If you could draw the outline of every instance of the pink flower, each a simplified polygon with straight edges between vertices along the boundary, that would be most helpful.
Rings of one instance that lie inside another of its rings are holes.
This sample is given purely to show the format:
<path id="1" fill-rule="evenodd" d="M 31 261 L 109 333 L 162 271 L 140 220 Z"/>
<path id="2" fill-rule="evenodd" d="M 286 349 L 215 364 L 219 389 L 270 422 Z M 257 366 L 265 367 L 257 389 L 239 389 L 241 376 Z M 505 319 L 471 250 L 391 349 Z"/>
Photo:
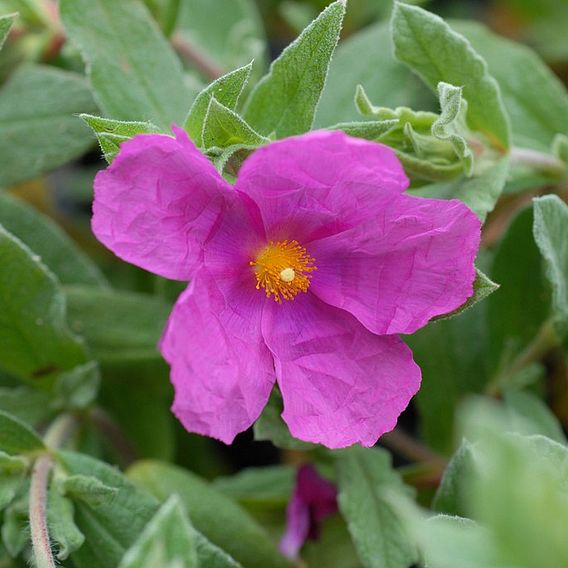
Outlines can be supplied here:
<path id="1" fill-rule="evenodd" d="M 450 312 L 463 304 L 472 293 L 474 262 L 480 239 L 480 222 L 462 202 L 418 198 L 403 194 L 409 182 L 393 151 L 382 145 L 348 137 L 342 133 L 320 131 L 276 142 L 255 151 L 243 164 L 234 187 L 225 181 L 179 128 L 175 138 L 163 135 L 140 135 L 125 143 L 111 166 L 96 176 L 93 227 L 96 237 L 122 259 L 167 278 L 192 281 L 174 307 L 159 347 L 170 365 L 175 394 L 173 411 L 187 430 L 215 437 L 227 443 L 257 420 L 277 380 L 284 399 L 283 417 L 294 437 L 336 448 L 358 443 L 369 446 L 395 426 L 398 416 L 419 388 L 420 372 L 410 351 L 397 335 L 413 333 L 435 316 Z"/>
<path id="2" fill-rule="evenodd" d="M 338 511 L 337 498 L 337 491 L 334 485 L 320 476 L 316 469 L 311 465 L 302 465 L 298 470 L 293 494 L 287 509 L 287 519 L 286 532 L 280 543 L 280 550 L 284 555 L 293 560 L 297 558 L 299 551 L 307 539 L 318 540 L 321 522 L 327 517 Z"/>

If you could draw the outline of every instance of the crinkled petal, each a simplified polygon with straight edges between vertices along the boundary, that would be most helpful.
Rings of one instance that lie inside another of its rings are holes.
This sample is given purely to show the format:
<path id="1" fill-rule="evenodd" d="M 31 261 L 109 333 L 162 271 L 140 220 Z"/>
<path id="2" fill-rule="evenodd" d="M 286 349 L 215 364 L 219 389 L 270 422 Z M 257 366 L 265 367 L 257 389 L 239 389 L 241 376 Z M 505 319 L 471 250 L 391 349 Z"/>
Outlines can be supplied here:
<path id="1" fill-rule="evenodd" d="M 242 279 L 234 278 L 229 284 L 217 281 L 203 268 L 175 304 L 161 342 L 162 353 L 171 366 L 171 378 L 176 392 L 172 410 L 188 431 L 210 436 L 229 444 L 238 433 L 247 429 L 258 418 L 268 399 L 275 380 L 273 360 L 261 337 L 261 319 L 263 296 L 252 286 L 246 286 Z"/>
<path id="2" fill-rule="evenodd" d="M 255 151 L 244 163 L 239 173 L 236 188 L 250 196 L 258 205 L 269 238 L 274 240 L 295 239 L 304 245 L 314 238 L 334 233 L 356 225 L 365 219 L 379 214 L 385 197 L 401 193 L 408 185 L 408 180 L 392 149 L 382 145 L 350 137 L 340 132 L 319 131 L 276 142 Z"/>
<path id="3" fill-rule="evenodd" d="M 480 221 L 462 202 L 419 198 L 403 195 L 396 199 L 375 219 L 350 230 L 310 243 L 309 251 L 316 260 L 317 270 L 314 274 L 310 290 L 325 302 L 348 311 L 358 318 L 370 331 L 379 334 L 413 333 L 435 316 L 448 313 L 462 305 L 472 294 L 475 275 L 474 261 L 478 250 L 480 238 Z"/>
<path id="4" fill-rule="evenodd" d="M 310 293 L 297 295 L 294 301 L 286 301 L 281 304 L 268 303 L 263 312 L 262 327 L 266 343 L 274 355 L 276 374 L 284 402 L 283 417 L 294 437 L 311 442 L 320 443 L 330 448 L 338 448 L 360 443 L 365 446 L 372 446 L 382 434 L 393 429 L 399 416 L 419 388 L 420 370 L 413 360 L 410 349 L 396 336 L 378 336 L 371 333 L 352 316 L 344 311 L 326 304 Z"/>
<path id="5" fill-rule="evenodd" d="M 195 266 L 201 262 L 203 244 L 222 215 L 232 189 L 220 176 L 212 165 L 180 129 L 175 129 L 176 138 L 164 135 L 138 135 L 122 144 L 120 151 L 111 165 L 96 175 L 92 227 L 98 239 L 122 259 L 167 278 L 189 280 Z"/>

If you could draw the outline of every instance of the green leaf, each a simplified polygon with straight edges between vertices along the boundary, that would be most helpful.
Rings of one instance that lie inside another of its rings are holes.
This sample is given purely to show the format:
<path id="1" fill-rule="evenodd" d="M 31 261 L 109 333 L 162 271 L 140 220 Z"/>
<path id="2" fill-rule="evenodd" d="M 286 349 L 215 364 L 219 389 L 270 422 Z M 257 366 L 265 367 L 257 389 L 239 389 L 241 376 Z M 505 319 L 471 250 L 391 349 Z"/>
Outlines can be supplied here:
<path id="1" fill-rule="evenodd" d="M 345 10 L 345 0 L 338 0 L 328 6 L 272 64 L 268 73 L 258 83 L 247 101 L 244 112 L 244 118 L 255 129 L 262 134 L 268 136 L 273 134 L 278 138 L 304 133 L 311 129 L 319 100 L 325 84 L 331 58 L 337 43 Z"/>
<path id="2" fill-rule="evenodd" d="M 211 100 L 214 99 L 228 109 L 235 110 L 240 96 L 246 85 L 249 79 L 252 67 L 252 63 L 249 64 L 224 75 L 210 84 L 198 94 L 194 102 L 184 123 L 184 128 L 198 147 L 203 145 L 202 133 Z"/>
<path id="3" fill-rule="evenodd" d="M 279 389 L 275 387 L 272 392 L 268 402 L 254 426 L 254 434 L 255 440 L 264 441 L 270 441 L 278 447 L 295 450 L 308 450 L 317 447 L 316 445 L 293 438 L 281 416 L 283 409 L 283 400 Z"/>
<path id="4" fill-rule="evenodd" d="M 488 166 L 481 172 L 476 173 L 474 177 L 427 185 L 413 192 L 417 196 L 447 199 L 460 199 L 476 214 L 481 221 L 485 221 L 487 214 L 493 210 L 506 184 L 510 169 L 508 157 L 504 157 Z"/>
<path id="5" fill-rule="evenodd" d="M 477 461 L 475 446 L 467 440 L 463 439 L 461 444 L 450 460 L 445 470 L 440 484 L 436 492 L 432 505 L 434 510 L 451 515 L 466 516 L 468 513 L 468 507 L 469 503 L 465 494 L 466 488 L 473 475 L 476 473 Z"/>
<path id="6" fill-rule="evenodd" d="M 81 476 L 85 478 L 97 478 L 99 485 L 111 489 L 113 498 L 85 499 L 86 493 L 82 493 L 79 499 L 74 500 L 75 510 L 75 524 L 85 537 L 85 543 L 70 555 L 75 568 L 107 568 L 118 565 L 124 554 L 134 543 L 147 524 L 157 511 L 159 505 L 157 501 L 146 493 L 138 489 L 123 476 L 117 469 L 88 456 L 67 451 L 59 451 L 57 455 L 58 462 L 70 476 Z"/>
<path id="7" fill-rule="evenodd" d="M 424 552 L 425 568 L 456 568 L 456 558 L 460 563 L 460 568 L 472 568 L 505 567 L 501 563 L 490 534 L 484 527 L 469 519 L 456 516 L 437 515 L 423 522 L 415 529 L 420 548 Z"/>
<path id="8" fill-rule="evenodd" d="M 215 488 L 231 498 L 246 505 L 252 505 L 260 507 L 275 506 L 285 507 L 288 502 L 294 488 L 296 473 L 296 468 L 284 465 L 268 466 L 258 468 L 247 468 L 233 475 L 214 479 L 213 484 Z"/>
<path id="9" fill-rule="evenodd" d="M 499 289 L 499 284 L 494 282 L 480 270 L 476 268 L 476 277 L 473 283 L 473 295 L 461 306 L 452 312 L 435 318 L 431 321 L 437 321 L 451 319 L 469 309 Z"/>
<path id="10" fill-rule="evenodd" d="M 91 112 L 95 110 L 95 104 L 86 83 L 79 75 L 45 66 L 24 66 L 16 72 L 0 91 L 0 186 L 8 186 L 37 176 L 53 169 L 83 154 L 91 145 L 85 126 L 72 114 L 83 111 Z"/>
<path id="11" fill-rule="evenodd" d="M 506 114 L 497 82 L 490 75 L 485 62 L 474 50 L 465 38 L 452 30 L 441 18 L 418 7 L 396 2 L 393 10 L 392 21 L 392 30 L 396 57 L 408 65 L 424 79 L 434 90 L 441 81 L 454 85 L 463 86 L 463 93 L 468 105 L 467 121 L 471 128 L 482 133 L 497 147 L 502 150 L 508 149 L 510 133 L 509 122 Z"/>
<path id="12" fill-rule="evenodd" d="M 532 340 L 549 314 L 548 295 L 541 267 L 542 260 L 532 234 L 533 218 L 532 207 L 522 211 L 512 222 L 495 252 L 491 273 L 491 277 L 500 284 L 500 289 L 487 300 L 488 317 L 487 328 L 489 333 L 490 359 L 493 368 L 504 365 Z"/>
<path id="13" fill-rule="evenodd" d="M 69 330 L 66 323 L 66 310 L 65 299 L 55 278 L 32 252 L 24 245 L 0 226 L 0 264 L 5 275 L 0 281 L 0 298 L 2 298 L 2 308 L 0 312 L 0 366 L 9 372 L 21 377 L 37 381 L 43 381 L 62 371 L 67 370 L 84 363 L 87 359 L 84 346 Z"/>
<path id="14" fill-rule="evenodd" d="M 518 146 L 529 147 L 543 151 L 548 151 L 556 133 L 561 132 L 568 135 L 568 93 L 565 86 L 536 53 L 526 46 L 494 34 L 483 25 L 470 21 L 452 21 L 452 27 L 465 36 L 488 64 L 490 72 L 499 84 L 507 112 L 511 118 L 512 134 L 512 142 Z"/>
<path id="15" fill-rule="evenodd" d="M 529 434 L 537 434 L 545 436 L 561 444 L 566 444 L 566 437 L 563 432 L 561 424 L 544 402 L 531 393 L 524 391 L 508 389 L 504 393 L 504 399 L 506 407 L 509 412 L 510 418 L 516 430 Z"/>
<path id="16" fill-rule="evenodd" d="M 154 568 L 158 566 L 177 568 L 198 568 L 198 564 L 194 534 L 188 518 L 178 497 L 172 495 L 161 507 L 145 528 L 133 546 L 128 550 L 120 563 L 118 568 Z"/>
<path id="17" fill-rule="evenodd" d="M 122 121 L 99 117 L 87 114 L 81 114 L 80 117 L 92 129 L 96 136 L 104 156 L 108 163 L 110 164 L 118 152 L 122 143 L 127 140 L 138 134 L 155 133 L 159 132 L 159 128 L 149 122 L 136 122 Z"/>
<path id="18" fill-rule="evenodd" d="M 358 113 L 353 102 L 353 86 L 361 84 L 372 99 L 387 107 L 406 106 L 412 108 L 435 109 L 434 97 L 418 78 L 393 57 L 389 27 L 386 22 L 381 22 L 348 37 L 340 42 L 332 60 L 326 84 L 317 111 L 315 127 L 323 127 L 340 122 L 350 122 L 358 119 Z"/>
<path id="19" fill-rule="evenodd" d="M 147 294 L 75 286 L 65 288 L 69 309 L 69 320 L 71 328 L 82 335 L 97 359 L 102 363 L 110 363 L 128 360 L 145 360 L 159 358 L 157 345 L 170 310 L 172 306 L 153 296 Z"/>
<path id="20" fill-rule="evenodd" d="M 440 115 L 432 125 L 432 134 L 442 140 L 448 140 L 452 145 L 458 157 L 464 164 L 464 170 L 469 177 L 473 171 L 473 155 L 466 141 L 460 133 L 460 125 L 458 124 L 465 107 L 462 97 L 462 88 L 454 86 L 443 82 L 439 82 L 437 88 L 441 111 Z"/>
<path id="21" fill-rule="evenodd" d="M 182 123 L 193 96 L 185 81 L 181 64 L 143 4 L 137 0 L 61 0 L 60 5 L 61 19 L 69 37 L 79 48 L 87 65 L 88 74 L 97 100 L 104 113 L 117 119 L 150 121 L 167 130 L 172 122 Z"/>
<path id="22" fill-rule="evenodd" d="M 86 538 L 74 522 L 74 507 L 72 501 L 68 499 L 53 485 L 49 488 L 47 513 L 49 533 L 50 538 L 56 545 L 57 552 L 56 557 L 60 560 L 66 560 L 71 554 L 82 546 Z"/>
<path id="23" fill-rule="evenodd" d="M 256 4 L 253 0 L 216 0 L 213 18 L 210 0 L 191 0 L 191 2 L 181 1 L 174 40 L 189 45 L 196 56 L 190 60 L 190 64 L 208 78 L 215 76 L 221 76 L 228 71 L 244 65 L 254 59 L 257 63 L 259 69 L 263 69 L 266 57 L 265 36 L 262 20 Z"/>
<path id="24" fill-rule="evenodd" d="M 15 501 L 4 511 L 3 522 L 1 527 L 2 541 L 7 551 L 12 558 L 16 558 L 23 551 L 30 541 L 29 521 L 28 514 L 29 506 L 29 489 L 23 496 Z"/>
<path id="25" fill-rule="evenodd" d="M 568 164 L 568 136 L 561 134 L 556 134 L 553 140 L 552 147 L 552 151 L 555 156 L 559 159 Z"/>
<path id="26" fill-rule="evenodd" d="M 546 275 L 552 288 L 552 301 L 553 317 L 557 326 L 562 333 L 568 332 L 568 206 L 558 196 L 550 195 L 534 199 L 534 223 L 533 227 L 534 237 L 544 261 Z"/>
<path id="27" fill-rule="evenodd" d="M 0 411 L 0 450 L 9 454 L 23 454 L 45 449 L 44 443 L 34 431 L 18 419 L 4 412 Z"/>
<path id="28" fill-rule="evenodd" d="M 12 456 L 0 450 L 0 512 L 9 505 L 17 495 L 23 483 L 24 477 L 29 465 L 28 459 L 18 456 Z"/>
<path id="29" fill-rule="evenodd" d="M 507 418 L 501 409 L 485 402 L 470 405 L 464 416 L 465 429 L 468 437 L 477 440 L 483 456 L 481 475 L 474 476 L 470 490 L 470 513 L 488 528 L 498 549 L 501 565 L 528 568 L 556 567 L 564 565 L 568 556 L 568 545 L 561 529 L 568 520 L 568 493 L 565 481 L 568 474 L 568 450 L 565 445 L 559 444 L 543 436 L 523 436 L 506 432 L 503 426 Z"/>
<path id="30" fill-rule="evenodd" d="M 0 221 L 6 230 L 10 232 L 37 254 L 58 279 L 64 284 L 84 284 L 94 286 L 107 286 L 107 281 L 95 263 L 73 243 L 71 239 L 50 219 L 6 193 L 0 193 Z"/>
<path id="31" fill-rule="evenodd" d="M 340 130 L 351 136 L 373 141 L 379 140 L 385 135 L 389 133 L 398 126 L 399 122 L 398 119 L 391 119 L 387 120 L 383 120 L 358 122 L 349 122 L 339 123 L 329 127 L 330 130 Z"/>
<path id="32" fill-rule="evenodd" d="M 54 386 L 54 392 L 55 398 L 52 404 L 57 408 L 62 408 L 68 410 L 79 410 L 84 409 L 90 405 L 95 399 L 98 393 L 100 384 L 100 375 L 98 365 L 94 360 L 88 363 L 74 368 L 60 375 L 57 379 Z"/>
<path id="33" fill-rule="evenodd" d="M 60 489 L 63 495 L 68 496 L 75 500 L 80 500 L 92 506 L 96 507 L 102 504 L 108 504 L 114 497 L 117 492 L 117 488 L 108 486 L 96 477 L 89 475 L 76 474 L 67 477 L 60 482 Z"/>
<path id="34" fill-rule="evenodd" d="M 203 124 L 202 139 L 202 143 L 205 149 L 218 148 L 225 148 L 237 145 L 244 145 L 252 147 L 263 145 L 269 142 L 269 139 L 259 134 L 236 113 L 220 103 L 212 96 Z"/>
<path id="35" fill-rule="evenodd" d="M 248 568 L 273 568 L 290 566 L 288 562 L 278 553 L 265 532 L 247 512 L 230 499 L 217 491 L 211 486 L 197 476 L 176 466 L 158 462 L 147 461 L 139 462 L 132 467 L 128 474 L 131 479 L 161 500 L 165 500 L 172 494 L 178 494 L 190 516 L 193 524 L 207 539 L 227 552 L 236 560 Z"/>
<path id="36" fill-rule="evenodd" d="M 422 386 L 416 398 L 420 419 L 420 430 L 426 445 L 447 456 L 453 452 L 455 440 L 454 427 L 456 408 L 466 394 L 482 391 L 489 378 L 487 329 L 485 321 L 485 304 L 481 303 L 456 318 L 433 323 L 405 339 L 412 349 L 415 360 L 422 370 Z"/>
<path id="37" fill-rule="evenodd" d="M 27 386 L 0 387 L 0 410 L 12 415 L 28 425 L 32 425 L 47 420 L 53 412 L 53 408 L 51 408 L 51 394 L 41 389 L 35 388 Z"/>
<path id="38" fill-rule="evenodd" d="M 0 16 L 0 50 L 1 50 L 16 17 L 16 14 L 10 14 L 6 15 Z"/>
<path id="39" fill-rule="evenodd" d="M 406 494 L 407 490 L 399 476 L 392 468 L 390 453 L 380 449 L 364 449 L 355 447 L 339 454 L 336 462 L 339 491 L 338 499 L 341 512 L 346 520 L 360 559 L 364 566 L 370 568 L 406 568 L 418 560 L 416 550 L 404 529 L 403 524 L 390 502 L 390 498 L 394 495 Z"/>

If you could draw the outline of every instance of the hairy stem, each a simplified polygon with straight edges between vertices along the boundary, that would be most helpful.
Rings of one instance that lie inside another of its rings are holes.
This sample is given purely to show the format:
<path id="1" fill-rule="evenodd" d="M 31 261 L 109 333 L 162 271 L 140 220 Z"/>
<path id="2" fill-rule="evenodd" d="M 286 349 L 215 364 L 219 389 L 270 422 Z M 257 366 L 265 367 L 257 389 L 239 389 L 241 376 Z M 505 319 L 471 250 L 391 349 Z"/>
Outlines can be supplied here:
<path id="1" fill-rule="evenodd" d="M 55 568 L 56 564 L 52 553 L 47 522 L 47 499 L 49 479 L 54 465 L 53 456 L 48 452 L 41 455 L 35 460 L 32 471 L 29 501 L 29 513 L 32 547 L 37 568 Z M 55 420 L 45 435 L 44 440 L 49 449 L 54 449 L 64 444 L 74 431 L 77 425 L 77 419 L 70 415 L 63 415 Z"/>
<path id="2" fill-rule="evenodd" d="M 555 177 L 562 177 L 567 174 L 568 169 L 566 164 L 561 160 L 550 154 L 530 149 L 513 147 L 510 154 L 513 161 L 532 168 L 545 174 Z"/>

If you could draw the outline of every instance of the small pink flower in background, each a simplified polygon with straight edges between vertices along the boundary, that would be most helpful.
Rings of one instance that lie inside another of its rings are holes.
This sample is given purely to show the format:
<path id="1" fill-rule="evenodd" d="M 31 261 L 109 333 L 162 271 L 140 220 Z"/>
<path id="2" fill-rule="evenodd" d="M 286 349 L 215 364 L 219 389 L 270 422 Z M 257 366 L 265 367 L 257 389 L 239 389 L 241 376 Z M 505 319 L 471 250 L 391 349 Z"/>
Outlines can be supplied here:
<path id="1" fill-rule="evenodd" d="M 179 128 L 175 138 L 163 135 L 139 135 L 124 143 L 112 166 L 96 175 L 93 227 L 96 236 L 120 258 L 167 278 L 192 281 L 176 303 L 160 343 L 162 353 L 171 366 L 171 378 L 176 391 L 172 410 L 188 430 L 230 442 L 258 418 L 277 380 L 284 400 L 283 417 L 294 437 L 336 448 L 358 443 L 369 446 L 395 426 L 398 417 L 420 386 L 420 372 L 409 349 L 396 335 L 413 333 L 434 317 L 456 309 L 473 294 L 474 262 L 480 240 L 480 222 L 462 202 L 418 198 L 404 194 L 409 182 L 393 151 L 382 145 L 349 137 L 342 133 L 321 131 L 279 141 L 255 151 L 243 164 L 234 187 L 225 181 Z"/>
<path id="2" fill-rule="evenodd" d="M 293 560 L 297 559 L 300 549 L 308 539 L 317 540 L 319 537 L 321 521 L 338 511 L 337 498 L 337 491 L 334 485 L 320 476 L 315 468 L 311 465 L 302 465 L 298 470 L 293 494 L 287 509 L 287 516 L 286 531 L 280 543 L 280 550 L 284 555 Z"/>

